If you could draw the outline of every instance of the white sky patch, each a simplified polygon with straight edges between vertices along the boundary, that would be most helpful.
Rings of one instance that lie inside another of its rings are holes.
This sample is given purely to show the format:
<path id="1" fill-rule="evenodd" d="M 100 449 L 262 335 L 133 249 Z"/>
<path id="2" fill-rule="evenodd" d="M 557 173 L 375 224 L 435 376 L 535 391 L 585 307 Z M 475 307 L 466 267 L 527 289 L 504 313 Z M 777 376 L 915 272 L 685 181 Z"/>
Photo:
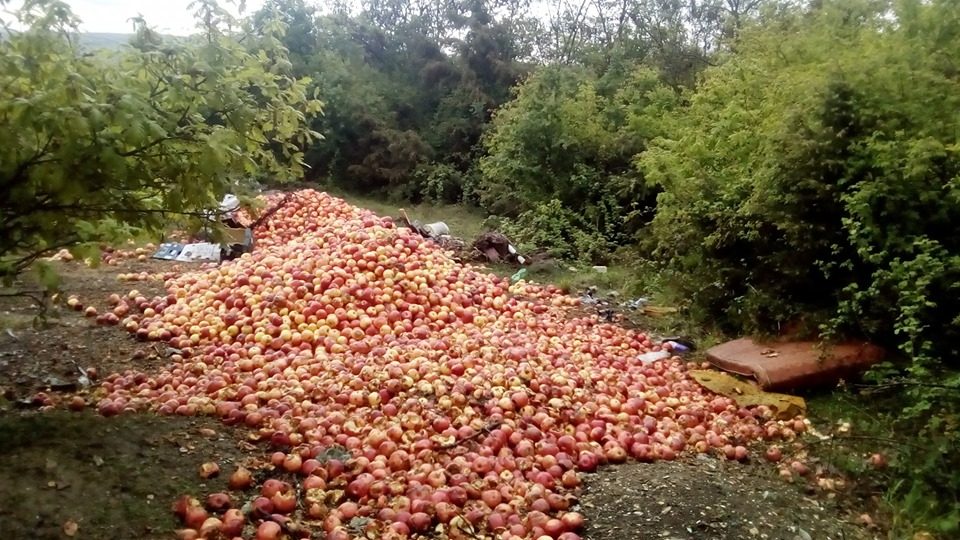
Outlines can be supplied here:
<path id="1" fill-rule="evenodd" d="M 84 32 L 111 33 L 131 33 L 134 29 L 129 19 L 141 14 L 150 26 L 164 34 L 184 36 L 196 32 L 196 25 L 193 15 L 195 10 L 188 7 L 194 0 L 66 0 L 72 10 L 81 20 L 80 30 Z M 262 6 L 265 0 L 247 0 L 245 14 L 249 14 Z M 9 12 L 19 8 L 23 1 L 15 0 L 5 7 Z M 223 1 L 219 3 L 236 15 L 237 10 L 235 5 Z M 3 19 L 10 20 L 10 16 Z"/>

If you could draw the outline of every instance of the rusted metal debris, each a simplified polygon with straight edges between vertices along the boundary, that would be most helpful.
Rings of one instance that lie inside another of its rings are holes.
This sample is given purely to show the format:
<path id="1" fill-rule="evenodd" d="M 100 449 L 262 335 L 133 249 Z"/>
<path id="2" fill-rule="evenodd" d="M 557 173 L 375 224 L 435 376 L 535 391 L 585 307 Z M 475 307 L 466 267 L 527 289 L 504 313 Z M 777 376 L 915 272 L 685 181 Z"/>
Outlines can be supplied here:
<path id="1" fill-rule="evenodd" d="M 864 342 L 847 342 L 835 344 L 823 344 L 813 341 L 762 341 L 751 338 L 741 338 L 715 346 L 706 352 L 707 360 L 716 367 L 736 374 L 755 378 L 763 389 L 790 389 L 830 385 L 844 378 L 860 374 L 884 358 L 885 352 L 881 347 Z"/>

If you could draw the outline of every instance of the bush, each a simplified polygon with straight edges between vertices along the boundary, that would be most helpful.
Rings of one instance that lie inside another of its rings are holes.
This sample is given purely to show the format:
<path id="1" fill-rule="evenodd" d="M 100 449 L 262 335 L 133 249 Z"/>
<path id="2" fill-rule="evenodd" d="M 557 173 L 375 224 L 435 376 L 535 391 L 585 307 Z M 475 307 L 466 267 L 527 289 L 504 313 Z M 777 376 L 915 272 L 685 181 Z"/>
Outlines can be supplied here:
<path id="1" fill-rule="evenodd" d="M 408 186 L 409 193 L 404 193 L 404 198 L 416 202 L 425 201 L 433 203 L 459 203 L 464 201 L 470 188 L 472 177 L 472 171 L 463 172 L 451 164 L 439 162 L 430 162 L 422 165 L 414 172 Z"/>
<path id="2" fill-rule="evenodd" d="M 553 199 L 521 214 L 516 220 L 502 220 L 499 229 L 519 243 L 524 253 L 543 252 L 555 258 L 597 263 L 605 262 L 613 247 L 599 232 L 590 232 L 589 224 L 585 223 L 581 216 L 570 210 L 563 207 L 559 200 Z"/>
<path id="3" fill-rule="evenodd" d="M 827 336 L 862 335 L 900 349 L 910 360 L 896 375 L 910 377 L 906 426 L 926 439 L 960 441 L 956 427 L 960 390 L 935 390 L 926 383 L 960 383 L 954 372 L 960 350 L 960 234 L 960 143 L 956 129 L 960 98 L 954 60 L 960 52 L 960 23 L 948 1 L 923 2 L 900 2 L 895 18 L 866 4 L 827 2 L 818 10 L 744 33 L 735 57 L 709 73 L 688 107 L 674 118 L 670 136 L 657 141 L 638 162 L 647 177 L 665 186 L 652 228 L 657 253 L 687 276 L 689 294 L 732 331 L 775 331 L 786 323 L 804 322 L 807 328 Z M 938 502 L 937 492 L 958 494 L 960 478 L 939 474 L 943 467 L 960 465 L 957 457 L 936 456 L 935 444 L 910 458 L 903 493 L 920 493 Z M 942 500 L 931 515 L 947 515 L 950 502 Z"/>
<path id="4" fill-rule="evenodd" d="M 567 251 L 559 245 L 572 241 L 573 236 L 598 239 L 603 248 L 625 244 L 652 214 L 651 210 L 657 191 L 631 163 L 648 140 L 657 134 L 657 118 L 675 104 L 676 95 L 660 83 L 656 74 L 648 69 L 637 69 L 617 80 L 601 79 L 584 70 L 559 67 L 541 69 L 520 87 L 516 99 L 499 110 L 484 141 L 487 154 L 480 161 L 480 176 L 477 193 L 481 206 L 495 213 L 517 218 L 518 224 L 549 244 L 540 246 Z M 537 230 L 544 220 L 555 226 L 548 232 Z"/>

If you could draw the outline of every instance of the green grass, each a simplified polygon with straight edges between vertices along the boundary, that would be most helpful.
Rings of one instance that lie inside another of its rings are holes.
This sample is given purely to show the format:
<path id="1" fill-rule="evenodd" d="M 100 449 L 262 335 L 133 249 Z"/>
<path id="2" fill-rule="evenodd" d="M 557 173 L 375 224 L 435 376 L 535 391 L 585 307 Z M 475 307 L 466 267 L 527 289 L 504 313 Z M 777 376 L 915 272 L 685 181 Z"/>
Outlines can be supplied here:
<path id="1" fill-rule="evenodd" d="M 674 293 L 673 287 L 665 280 L 652 263 L 639 260 L 621 260 L 607 266 L 605 272 L 598 272 L 590 266 L 557 261 L 534 263 L 528 267 L 525 279 L 535 282 L 555 285 L 568 294 L 580 295 L 592 287 L 596 290 L 596 296 L 606 299 L 611 305 L 618 306 L 622 303 L 642 297 L 647 299 L 647 305 L 659 308 L 676 308 L 675 313 L 645 313 L 641 310 L 620 309 L 626 324 L 639 329 L 655 337 L 682 336 L 694 340 L 699 350 L 691 359 L 699 359 L 702 351 L 728 338 L 717 330 L 695 323 L 690 311 L 691 307 L 683 298 Z M 508 276 L 516 272 L 517 268 L 509 266 L 491 266 L 491 270 L 499 275 Z"/>
<path id="2" fill-rule="evenodd" d="M 473 241 L 484 229 L 483 224 L 488 215 L 477 208 L 463 205 L 435 204 L 424 203 L 416 204 L 386 201 L 381 197 L 376 197 L 346 192 L 328 187 L 323 187 L 324 190 L 357 206 L 371 210 L 379 215 L 396 217 L 400 215 L 399 209 L 403 208 L 411 220 L 416 220 L 424 224 L 441 221 L 447 224 L 452 235 L 459 237 L 468 243 Z"/>

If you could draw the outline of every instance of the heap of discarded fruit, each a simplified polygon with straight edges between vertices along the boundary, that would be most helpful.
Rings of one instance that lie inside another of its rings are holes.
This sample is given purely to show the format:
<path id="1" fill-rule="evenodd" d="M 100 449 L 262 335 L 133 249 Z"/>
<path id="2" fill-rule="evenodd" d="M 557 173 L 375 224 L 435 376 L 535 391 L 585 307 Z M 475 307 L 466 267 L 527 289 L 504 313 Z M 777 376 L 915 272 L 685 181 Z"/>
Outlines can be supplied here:
<path id="1" fill-rule="evenodd" d="M 431 242 L 376 215 L 318 191 L 300 191 L 257 227 L 257 250 L 216 268 L 183 274 L 166 281 L 167 296 L 147 300 L 134 291 L 127 299 L 115 299 L 123 327 L 142 339 L 163 340 L 176 350 L 172 364 L 156 374 L 127 372 L 106 378 L 98 408 L 103 415 L 146 409 L 181 415 L 210 414 L 257 430 L 261 438 L 282 450 L 271 457 L 275 477 L 254 486 L 252 474 L 241 468 L 229 480 L 235 490 L 258 489 L 242 506 L 225 494 L 210 495 L 205 506 L 187 496 L 173 506 L 185 525 L 180 538 L 249 537 L 268 539 L 326 531 L 327 538 L 405 538 L 409 536 L 576 539 L 584 517 L 571 510 L 583 472 L 627 460 L 672 460 L 683 452 L 715 452 L 732 459 L 746 459 L 751 440 L 790 438 L 807 427 L 803 419 L 775 420 L 769 409 L 739 409 L 730 399 L 710 394 L 687 375 L 687 367 L 678 357 L 646 364 L 637 357 L 657 347 L 644 334 L 572 314 L 577 301 L 554 288 L 508 281 L 456 262 Z"/>

